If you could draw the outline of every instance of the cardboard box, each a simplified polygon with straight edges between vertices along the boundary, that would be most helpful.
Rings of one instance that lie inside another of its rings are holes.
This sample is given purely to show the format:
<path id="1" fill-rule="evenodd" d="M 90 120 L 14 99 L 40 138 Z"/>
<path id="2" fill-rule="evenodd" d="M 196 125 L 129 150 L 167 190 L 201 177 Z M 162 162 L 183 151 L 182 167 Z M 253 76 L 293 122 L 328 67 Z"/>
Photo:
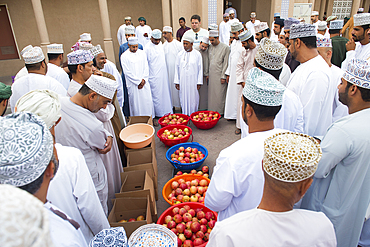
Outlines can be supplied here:
<path id="1" fill-rule="evenodd" d="M 148 164 L 149 163 L 153 164 L 153 168 L 154 170 L 155 176 L 158 176 L 157 161 L 156 162 L 155 149 L 137 149 L 137 151 L 133 151 L 128 153 L 127 158 L 127 167 L 144 164 Z"/>
<path id="2" fill-rule="evenodd" d="M 128 126 L 132 124 L 141 123 L 145 123 L 149 124 L 153 126 L 153 121 L 151 116 L 131 116 L 130 118 L 129 116 L 129 121 L 127 125 Z"/>
<path id="3" fill-rule="evenodd" d="M 149 196 L 146 197 L 130 197 L 118 198 L 114 200 L 113 208 L 108 217 L 109 222 L 111 227 L 118 227 L 122 226 L 125 230 L 128 238 L 136 229 L 143 225 L 153 223 L 150 204 L 150 200 Z M 145 220 L 132 222 L 127 222 L 119 223 L 119 221 L 123 219 L 128 220 L 131 218 L 136 218 L 141 215 L 145 216 Z"/>
<path id="4" fill-rule="evenodd" d="M 152 140 L 151 144 L 150 144 L 147 146 L 143 148 L 139 149 L 133 149 L 129 148 L 124 145 L 124 152 L 126 156 L 126 158 L 129 152 L 133 152 L 149 149 L 154 150 L 154 154 L 155 152 L 155 136 L 153 136 L 153 140 Z"/>

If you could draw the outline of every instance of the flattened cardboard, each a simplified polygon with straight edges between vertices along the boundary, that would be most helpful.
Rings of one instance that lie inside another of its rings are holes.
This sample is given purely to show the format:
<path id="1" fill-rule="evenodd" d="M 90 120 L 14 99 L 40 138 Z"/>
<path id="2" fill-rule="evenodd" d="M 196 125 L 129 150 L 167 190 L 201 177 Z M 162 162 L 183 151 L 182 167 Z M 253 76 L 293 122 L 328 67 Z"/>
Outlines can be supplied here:
<path id="1" fill-rule="evenodd" d="M 113 207 L 111 212 L 108 217 L 109 222 L 111 227 L 117 227 L 121 226 L 125 229 L 127 237 L 128 237 L 138 228 L 143 225 L 153 223 L 149 196 L 146 197 L 128 197 L 118 198 L 114 200 Z M 142 221 L 128 222 L 119 223 L 119 221 L 123 219 L 128 220 L 131 218 L 136 218 L 142 214 L 146 219 Z"/>

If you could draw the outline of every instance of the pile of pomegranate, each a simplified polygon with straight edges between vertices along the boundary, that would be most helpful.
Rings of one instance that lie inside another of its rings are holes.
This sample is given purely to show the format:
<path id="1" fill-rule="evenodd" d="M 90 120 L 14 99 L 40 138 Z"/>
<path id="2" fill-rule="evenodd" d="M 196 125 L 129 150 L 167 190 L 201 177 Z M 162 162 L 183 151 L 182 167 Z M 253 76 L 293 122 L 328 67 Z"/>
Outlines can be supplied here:
<path id="1" fill-rule="evenodd" d="M 209 173 L 208 175 L 209 167 L 207 166 L 203 166 L 201 171 L 194 170 L 196 169 L 191 170 L 189 174 L 193 174 L 196 175 L 194 174 L 200 175 L 204 177 L 209 178 Z M 185 175 L 189 173 L 186 172 L 178 171 L 174 177 L 180 176 L 181 175 Z"/>
<path id="2" fill-rule="evenodd" d="M 130 218 L 129 220 L 123 219 L 119 221 L 119 223 L 132 222 L 145 220 L 145 217 L 142 215 L 138 216 L 135 220 L 135 218 Z"/>
<path id="3" fill-rule="evenodd" d="M 190 181 L 184 181 L 186 180 L 182 178 L 178 178 L 180 179 L 173 181 L 171 185 L 172 191 L 168 196 L 169 201 L 173 202 L 174 204 L 178 204 L 182 202 L 197 202 L 204 203 L 204 199 L 208 188 L 208 181 L 205 179 L 199 179 L 197 178 Z"/>
<path id="4" fill-rule="evenodd" d="M 212 112 L 212 111 L 207 114 L 202 112 L 192 117 L 193 120 L 201 122 L 208 122 L 214 120 L 216 120 L 219 116 L 220 115 L 216 112 Z"/>
<path id="5" fill-rule="evenodd" d="M 184 124 L 188 121 L 187 120 L 180 116 L 175 114 L 171 114 L 169 115 L 164 117 L 164 118 L 161 123 L 162 124 L 173 125 L 177 125 Z"/>
<path id="6" fill-rule="evenodd" d="M 189 130 L 188 128 L 180 129 L 175 128 L 171 130 L 164 130 L 163 134 L 161 136 L 162 139 L 167 139 L 171 140 L 174 139 L 178 139 L 189 136 L 190 135 Z"/>
<path id="7" fill-rule="evenodd" d="M 216 223 L 215 216 L 213 212 L 204 212 L 203 209 L 191 209 L 189 205 L 186 205 L 182 207 L 177 207 L 173 208 L 172 212 L 164 218 L 164 225 L 176 234 L 178 238 L 178 247 L 189 247 L 198 246 L 203 244 L 209 240 L 209 236 Z"/>
<path id="8" fill-rule="evenodd" d="M 186 150 L 184 147 L 180 147 L 172 154 L 171 155 L 171 160 L 173 161 L 177 160 L 182 163 L 193 163 L 202 160 L 205 156 L 203 153 L 196 148 L 187 147 Z"/>

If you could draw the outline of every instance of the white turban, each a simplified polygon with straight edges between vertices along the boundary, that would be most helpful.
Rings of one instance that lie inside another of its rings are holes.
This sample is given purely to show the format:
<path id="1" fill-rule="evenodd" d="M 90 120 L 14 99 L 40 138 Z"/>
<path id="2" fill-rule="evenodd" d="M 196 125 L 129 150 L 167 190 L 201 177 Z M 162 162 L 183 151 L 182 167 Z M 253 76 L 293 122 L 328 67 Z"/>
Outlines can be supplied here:
<path id="1" fill-rule="evenodd" d="M 59 101 L 59 96 L 55 92 L 45 89 L 40 90 L 34 90 L 22 96 L 17 102 L 15 106 L 17 112 L 25 112 L 23 111 L 31 112 L 41 117 L 46 124 L 49 129 L 54 126 L 61 116 L 60 109 L 61 111 L 61 105 Z"/>
<path id="2" fill-rule="evenodd" d="M 46 247 L 53 246 L 50 235 L 49 228 L 49 221 L 48 212 L 44 207 L 42 202 L 30 193 L 10 185 L 3 184 L 5 185 L 0 185 L 0 242 L 2 246 L 12 246 L 35 247 Z"/>

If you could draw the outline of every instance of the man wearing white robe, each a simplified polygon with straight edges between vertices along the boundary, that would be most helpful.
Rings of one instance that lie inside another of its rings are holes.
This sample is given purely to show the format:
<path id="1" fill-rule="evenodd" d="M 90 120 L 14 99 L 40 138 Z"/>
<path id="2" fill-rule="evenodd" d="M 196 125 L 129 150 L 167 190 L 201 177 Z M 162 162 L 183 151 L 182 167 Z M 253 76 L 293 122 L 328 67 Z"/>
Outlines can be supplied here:
<path id="1" fill-rule="evenodd" d="M 238 36 L 241 42 L 244 49 L 237 63 L 236 72 L 236 82 L 239 88 L 238 92 L 237 107 L 237 115 L 236 126 L 237 130 L 235 131 L 236 135 L 241 133 L 241 125 L 245 123 L 243 123 L 241 108 L 242 102 L 241 98 L 242 96 L 242 91 L 244 87 L 245 82 L 247 78 L 249 70 L 253 67 L 254 59 L 257 52 L 256 45 L 254 42 L 254 38 L 250 30 L 245 30 Z"/>
<path id="2" fill-rule="evenodd" d="M 66 96 L 66 90 L 61 83 L 53 78 L 46 75 L 48 66 L 46 64 L 44 55 L 40 47 L 35 46 L 26 51 L 23 55 L 28 73 L 27 75 L 23 76 L 17 80 L 12 84 L 12 95 L 9 100 L 12 112 L 14 112 L 14 107 L 19 98 L 30 91 L 37 89 L 48 89 L 53 91 L 57 93 L 62 96 Z"/>
<path id="3" fill-rule="evenodd" d="M 338 90 L 338 86 L 341 82 L 341 79 L 343 75 L 344 71 L 342 70 L 338 67 L 331 63 L 332 53 L 332 43 L 330 37 L 329 39 L 325 38 L 317 38 L 317 49 L 319 53 L 327 63 L 329 65 L 331 72 L 331 80 L 332 88 L 334 91 L 335 96 L 334 99 L 332 116 L 333 114 L 333 119 L 332 121 L 333 123 L 339 119 L 348 115 L 348 107 L 342 104 L 339 100 Z"/>
<path id="4" fill-rule="evenodd" d="M 55 79 L 61 83 L 67 91 L 70 81 L 69 77 L 65 70 L 60 67 L 63 63 L 64 53 L 63 48 L 63 44 L 51 44 L 47 46 L 47 54 L 49 62 L 48 63 L 48 69 L 46 75 L 51 77 Z"/>
<path id="5" fill-rule="evenodd" d="M 125 34 L 125 28 L 128 26 L 130 26 L 134 28 L 135 31 L 135 27 L 132 26 L 131 20 L 132 20 L 130 16 L 128 16 L 124 18 L 124 24 L 120 26 L 117 32 L 117 37 L 119 45 L 120 46 L 125 43 L 127 42 L 127 40 Z"/>
<path id="6" fill-rule="evenodd" d="M 332 222 L 335 227 L 338 245 L 338 247 L 357 246 L 365 219 L 366 212 L 370 202 L 370 159 L 369 146 L 370 132 L 368 129 L 368 124 L 370 120 L 370 96 L 369 79 L 367 76 L 370 72 L 370 65 L 364 60 L 353 59 L 348 62 L 346 71 L 343 75 L 341 84 L 338 86 L 339 100 L 344 104 L 348 106 L 349 111 L 349 115 L 344 117 L 332 124 L 325 134 L 321 142 L 322 152 L 322 159 L 318 165 L 313 184 L 302 200 L 301 208 L 324 212 Z M 351 83 L 354 80 L 356 84 Z"/>
<path id="7" fill-rule="evenodd" d="M 129 49 L 124 52 L 121 56 L 121 63 L 123 71 L 125 76 L 129 99 L 130 111 L 130 116 L 150 116 L 155 117 L 154 109 L 150 85 L 148 82 L 149 74 L 149 69 L 148 62 L 146 57 L 146 53 L 138 48 L 138 39 L 135 37 L 130 37 L 128 41 Z"/>
<path id="8" fill-rule="evenodd" d="M 48 127 L 42 119 L 35 114 L 28 112 L 19 112 L 8 115 L 0 120 L 0 145 L 2 148 L 2 153 L 0 161 L 0 184 L 10 184 L 26 191 L 34 196 L 39 200 L 47 210 L 47 214 L 48 222 L 39 227 L 46 227 L 50 228 L 50 236 L 54 245 L 63 247 L 76 246 L 87 247 L 88 245 L 81 231 L 79 224 L 63 212 L 57 207 L 47 200 L 47 194 L 50 183 L 57 172 L 59 164 L 57 154 L 53 144 L 53 137 Z M 25 236 L 20 237 L 28 240 L 27 247 L 31 243 L 41 247 L 44 243 L 37 243 L 33 242 L 35 235 L 30 235 L 28 231 Z M 10 231 L 20 233 L 12 227 L 8 227 Z M 10 136 L 9 133 L 15 133 Z M 14 150 L 20 150 L 15 153 Z M 23 215 L 21 211 L 19 215 Z M 19 243 L 14 244 L 19 246 Z"/>
<path id="9" fill-rule="evenodd" d="M 216 161 L 216 165 L 213 171 L 211 183 L 209 185 L 205 199 L 205 205 L 212 210 L 219 212 L 218 221 L 221 221 L 231 216 L 243 211 L 255 208 L 259 205 L 262 196 L 264 179 L 261 167 L 261 162 L 264 150 L 263 145 L 265 139 L 284 130 L 274 128 L 273 120 L 281 107 L 283 94 L 285 89 L 273 76 L 257 68 L 252 68 L 248 74 L 243 91 L 243 119 L 249 124 L 249 135 L 221 151 Z"/>
<path id="10" fill-rule="evenodd" d="M 80 150 L 73 147 L 63 146 L 53 141 L 58 155 L 59 164 L 58 171 L 51 182 L 48 190 L 47 199 L 63 211 L 73 219 L 77 221 L 84 236 L 87 243 L 98 233 L 102 230 L 110 227 L 108 221 L 101 205 L 83 155 Z M 51 91 L 47 90 L 34 90 L 23 96 L 16 104 L 17 112 L 25 111 L 34 113 L 41 117 L 49 128 L 50 132 L 55 136 L 55 127 L 61 119 L 60 111 L 61 107 L 58 95 Z"/>
<path id="11" fill-rule="evenodd" d="M 315 27 L 310 24 L 303 23 L 301 24 L 293 24 L 290 29 L 289 41 L 290 45 L 289 48 L 293 59 L 295 59 L 301 63 L 292 74 L 287 84 L 287 88 L 291 90 L 298 95 L 303 106 L 304 128 L 304 133 L 313 136 L 321 136 L 325 134 L 326 130 L 332 123 L 332 112 L 334 99 L 335 95 L 333 87 L 330 82 L 331 78 L 331 72 L 329 67 L 323 58 L 318 54 L 316 42 Z"/>
<path id="12" fill-rule="evenodd" d="M 317 29 L 320 22 L 319 17 L 319 12 L 317 11 L 312 11 L 311 16 L 311 22 L 315 27 L 315 34 L 317 34 Z"/>
<path id="13" fill-rule="evenodd" d="M 202 38 L 202 40 L 197 48 L 194 48 L 194 44 L 193 47 L 194 49 L 200 52 L 202 58 L 203 74 L 203 84 L 199 90 L 199 98 L 200 96 L 199 103 L 199 110 L 207 110 L 208 108 L 208 89 L 209 69 L 209 40 L 208 36 L 206 36 Z"/>
<path id="14" fill-rule="evenodd" d="M 151 42 L 144 47 L 144 51 L 146 54 L 149 67 L 149 77 L 148 81 L 150 85 L 155 113 L 155 117 L 161 117 L 167 114 L 172 113 L 172 106 L 170 90 L 170 86 L 168 80 L 167 65 L 166 67 L 165 55 L 161 41 L 162 32 L 158 29 L 154 29 L 151 35 Z"/>
<path id="15" fill-rule="evenodd" d="M 220 24 L 219 26 L 220 38 L 220 42 L 225 43 L 223 44 L 229 45 L 230 36 L 231 28 L 231 24 L 229 22 L 229 14 L 227 13 L 226 15 L 226 12 L 223 16 L 223 20 Z"/>
<path id="16" fill-rule="evenodd" d="M 194 112 L 198 111 L 199 101 L 199 93 L 198 91 L 201 87 L 203 83 L 203 74 L 202 59 L 201 55 L 198 51 L 193 49 L 193 44 L 194 40 L 190 37 L 186 35 L 184 35 L 182 40 L 183 42 L 184 49 L 177 55 L 175 67 L 175 77 L 174 84 L 176 85 L 176 89 L 180 91 L 180 98 L 182 113 L 190 116 Z"/>
<path id="17" fill-rule="evenodd" d="M 256 14 L 255 12 L 251 12 L 250 17 L 250 21 L 248 21 L 245 25 L 247 29 L 251 31 L 253 36 L 255 36 L 255 27 L 254 29 L 255 25 L 256 25 L 260 23 L 260 21 L 256 19 Z"/>
<path id="18" fill-rule="evenodd" d="M 239 22 L 239 18 L 238 20 L 235 15 L 235 11 L 234 10 L 231 10 L 227 13 L 229 13 L 229 25 L 231 26 L 233 23 L 238 22 Z"/>
<path id="19" fill-rule="evenodd" d="M 336 247 L 336 239 L 333 225 L 323 213 L 300 209 L 293 209 L 294 204 L 302 198 L 313 181 L 313 175 L 321 158 L 321 148 L 314 138 L 296 133 L 287 132 L 277 134 L 265 140 L 263 161 L 258 162 L 263 164 L 264 187 L 262 199 L 257 208 L 241 212 L 225 220 L 217 222 L 211 233 L 207 246 L 211 247 L 222 246 L 232 247 L 243 246 L 251 246 L 298 247 L 302 246 L 331 247 Z M 302 148 L 306 152 L 301 152 Z"/>
<path id="20" fill-rule="evenodd" d="M 271 27 L 272 31 L 270 37 L 270 39 L 276 42 L 278 42 L 278 38 L 280 33 L 281 33 L 281 29 L 279 32 L 274 32 L 276 21 L 278 19 L 280 19 L 280 13 L 274 13 L 274 20 L 271 24 Z M 283 18 L 282 20 L 284 21 Z"/>
<path id="21" fill-rule="evenodd" d="M 149 43 L 150 43 L 151 34 L 152 30 L 150 26 L 146 25 L 146 19 L 143 17 L 139 17 L 138 20 L 140 25 L 136 27 L 135 33 L 137 38 L 138 38 L 140 44 L 144 47 Z"/>
<path id="22" fill-rule="evenodd" d="M 170 85 L 170 89 L 172 102 L 172 107 L 180 107 L 180 99 L 179 92 L 175 87 L 174 80 L 176 59 L 179 52 L 183 50 L 183 47 L 181 43 L 177 40 L 173 38 L 173 36 L 172 27 L 168 26 L 164 26 L 166 27 L 163 27 L 163 36 L 166 40 L 163 44 L 163 48 L 165 55 L 166 62 L 168 75 L 168 80 Z"/>
<path id="23" fill-rule="evenodd" d="M 370 26 L 370 13 L 363 13 L 359 14 L 355 14 L 353 17 L 354 22 L 354 26 L 352 32 L 352 38 L 346 45 L 347 54 L 346 52 L 346 59 L 342 62 L 341 69 L 345 69 L 348 61 L 354 58 L 365 60 L 368 60 L 370 57 L 370 39 L 368 33 Z"/>
<path id="24" fill-rule="evenodd" d="M 98 120 L 93 113 L 97 113 L 101 109 L 107 107 L 113 97 L 118 85 L 115 81 L 99 76 L 92 75 L 75 95 L 70 98 L 61 98 L 62 111 L 61 109 L 62 119 L 56 128 L 56 142 L 66 145 L 78 148 L 83 153 L 98 195 L 105 213 L 107 214 L 108 210 L 107 200 L 108 198 L 108 188 L 107 173 L 102 159 L 100 155 L 107 153 L 111 150 L 113 142 L 113 135 L 105 129 L 102 122 Z"/>
<path id="25" fill-rule="evenodd" d="M 225 105 L 225 112 L 224 117 L 227 119 L 237 119 L 238 107 L 241 104 L 237 103 L 241 100 L 242 87 L 237 84 L 236 77 L 236 72 L 237 64 L 242 53 L 245 50 L 239 38 L 239 34 L 243 31 L 243 25 L 239 22 L 234 22 L 231 27 L 231 31 L 234 35 L 235 38 L 230 47 L 230 53 L 229 58 L 228 67 L 225 73 L 227 76 L 227 89 Z"/>

